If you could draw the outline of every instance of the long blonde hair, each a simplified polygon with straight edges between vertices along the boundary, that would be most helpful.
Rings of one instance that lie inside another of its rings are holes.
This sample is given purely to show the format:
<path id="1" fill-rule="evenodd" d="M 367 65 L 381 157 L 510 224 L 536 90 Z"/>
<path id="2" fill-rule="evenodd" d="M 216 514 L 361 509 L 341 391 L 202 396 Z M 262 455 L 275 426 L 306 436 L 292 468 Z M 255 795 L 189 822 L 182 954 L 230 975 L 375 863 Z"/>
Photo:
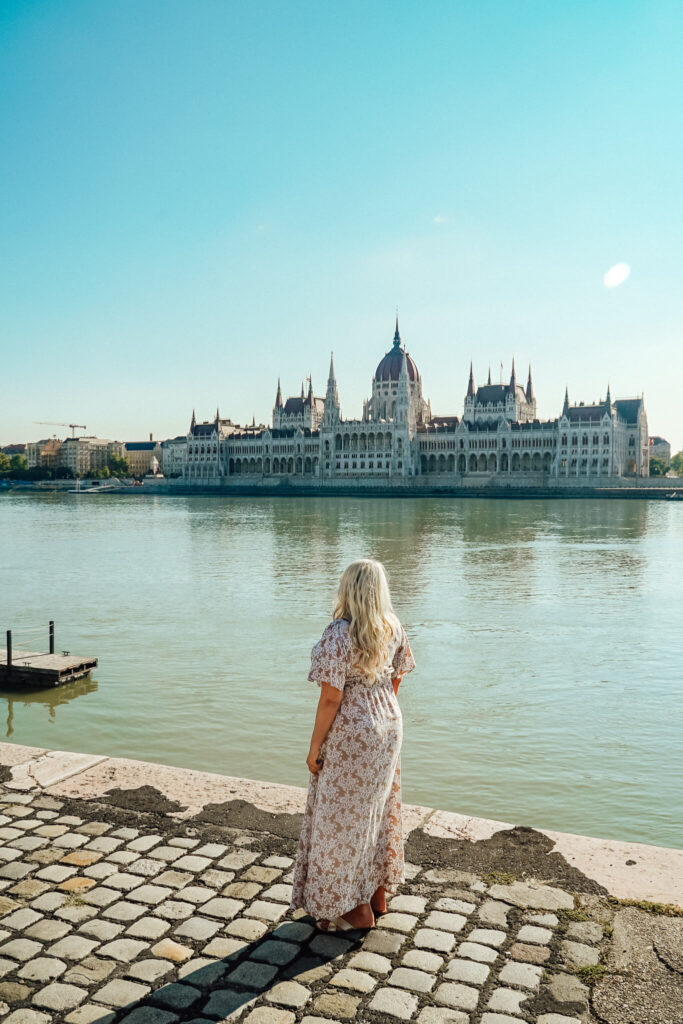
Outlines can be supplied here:
<path id="1" fill-rule="evenodd" d="M 372 682 L 378 678 L 384 670 L 391 638 L 396 635 L 399 624 L 393 608 L 384 567 L 380 562 L 370 559 L 361 559 L 349 565 L 341 577 L 333 611 L 334 618 L 348 620 L 350 638 L 357 652 L 355 667 Z"/>

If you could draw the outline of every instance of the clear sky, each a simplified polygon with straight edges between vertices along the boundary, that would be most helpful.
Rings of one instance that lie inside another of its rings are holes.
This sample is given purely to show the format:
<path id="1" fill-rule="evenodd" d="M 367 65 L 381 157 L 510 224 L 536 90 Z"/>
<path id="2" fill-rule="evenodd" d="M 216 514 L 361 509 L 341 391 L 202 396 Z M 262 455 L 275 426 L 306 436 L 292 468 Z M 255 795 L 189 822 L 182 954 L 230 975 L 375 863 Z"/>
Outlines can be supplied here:
<path id="1" fill-rule="evenodd" d="M 571 400 L 597 401 L 610 383 L 613 398 L 644 393 L 651 431 L 683 448 L 683 199 L 683 5 L 677 0 L 519 0 L 386 0 L 81 0 L 5 0 L 0 7 L 0 373 L 0 442 L 28 440 L 66 431 L 33 421 L 76 421 L 98 436 L 129 440 L 184 434 L 194 406 L 200 420 L 219 412 L 240 422 L 269 421 L 279 374 L 285 394 L 299 393 L 302 378 L 312 373 L 316 393 L 323 394 L 333 348 L 343 415 L 359 416 L 376 364 L 390 345 L 398 305 L 402 337 L 420 369 L 434 412 L 461 414 L 471 358 L 478 384 L 509 370 L 512 355 L 522 376 L 531 360 L 540 417 L 558 416 L 567 384 Z M 632 273 L 619 287 L 605 288 L 603 274 L 620 261 L 629 264 Z"/>

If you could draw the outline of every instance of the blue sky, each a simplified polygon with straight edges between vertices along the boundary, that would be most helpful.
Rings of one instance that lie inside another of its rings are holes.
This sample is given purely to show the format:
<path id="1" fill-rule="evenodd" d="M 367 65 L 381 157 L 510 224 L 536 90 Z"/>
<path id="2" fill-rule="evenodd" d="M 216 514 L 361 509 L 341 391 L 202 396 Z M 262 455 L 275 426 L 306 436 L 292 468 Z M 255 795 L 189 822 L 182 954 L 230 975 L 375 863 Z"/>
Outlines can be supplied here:
<path id="1" fill-rule="evenodd" d="M 219 411 L 239 422 L 269 421 L 278 374 L 286 393 L 296 393 L 309 373 L 322 394 L 333 348 L 343 414 L 359 415 L 376 364 L 391 343 L 395 306 L 399 307 L 402 336 L 419 367 L 434 412 L 461 414 L 470 358 L 479 382 L 515 356 L 519 372 L 532 363 L 540 416 L 558 415 L 567 383 L 571 400 L 597 401 L 610 382 L 613 398 L 644 393 L 651 431 L 683 447 L 681 119 L 683 7 L 679 2 L 508 2 L 352 2 L 117 0 L 98 2 L 5 1 L 0 8 L 0 172 L 0 348 L 3 384 L 0 441 L 28 440 L 64 430 L 34 425 L 37 420 L 77 421 L 100 436 L 129 440 L 185 432 L 194 405 L 201 420 Z M 631 276 L 618 288 L 604 288 L 604 272 L 621 260 L 631 265 Z"/>

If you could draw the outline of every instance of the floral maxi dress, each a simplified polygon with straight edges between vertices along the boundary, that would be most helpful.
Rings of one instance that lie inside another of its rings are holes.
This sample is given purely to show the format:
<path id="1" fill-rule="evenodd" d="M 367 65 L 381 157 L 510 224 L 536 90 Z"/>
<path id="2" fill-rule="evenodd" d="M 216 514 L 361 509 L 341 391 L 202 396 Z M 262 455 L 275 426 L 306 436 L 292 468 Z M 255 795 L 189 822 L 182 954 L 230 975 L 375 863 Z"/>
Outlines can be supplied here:
<path id="1" fill-rule="evenodd" d="M 354 652 L 346 620 L 332 621 L 313 650 L 309 681 L 324 682 L 344 691 L 338 711 L 321 748 L 322 769 L 311 776 L 293 878 L 291 908 L 303 907 L 317 919 L 331 920 L 370 900 L 379 885 L 392 892 L 405 880 L 401 806 L 400 757 L 402 737 L 402 717 L 391 679 L 409 672 L 416 667 L 404 629 L 400 625 L 394 634 L 383 673 L 373 684 L 353 672 Z"/>

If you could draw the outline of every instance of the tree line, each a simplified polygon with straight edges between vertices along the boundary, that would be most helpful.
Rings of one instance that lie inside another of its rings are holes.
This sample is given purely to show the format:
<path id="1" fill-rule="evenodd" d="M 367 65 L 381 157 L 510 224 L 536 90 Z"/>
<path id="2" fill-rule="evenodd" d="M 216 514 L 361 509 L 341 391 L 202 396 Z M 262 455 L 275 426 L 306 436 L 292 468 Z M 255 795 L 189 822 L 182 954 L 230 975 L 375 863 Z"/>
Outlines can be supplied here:
<path id="1" fill-rule="evenodd" d="M 107 465 L 92 469 L 82 474 L 73 472 L 70 467 L 62 466 L 49 467 L 37 466 L 29 468 L 26 456 L 18 454 L 12 456 L 0 451 L 0 477 L 6 479 L 35 481 L 40 480 L 74 479 L 78 477 L 86 479 L 108 479 L 113 476 L 118 477 L 131 477 L 128 459 L 112 454 L 109 458 Z"/>

